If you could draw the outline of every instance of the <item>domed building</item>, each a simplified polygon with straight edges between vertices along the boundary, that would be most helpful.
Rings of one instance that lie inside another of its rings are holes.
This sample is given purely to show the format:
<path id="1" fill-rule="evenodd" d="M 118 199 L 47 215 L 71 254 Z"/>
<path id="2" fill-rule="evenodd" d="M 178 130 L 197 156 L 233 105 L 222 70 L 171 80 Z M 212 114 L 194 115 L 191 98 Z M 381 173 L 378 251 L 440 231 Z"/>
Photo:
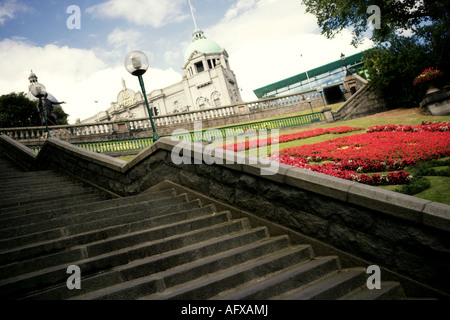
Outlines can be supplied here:
<path id="1" fill-rule="evenodd" d="M 195 29 L 193 35 L 193 40 L 187 49 L 185 53 L 184 60 L 187 61 L 191 58 L 191 56 L 194 52 L 198 52 L 206 54 L 216 54 L 222 52 L 222 48 L 214 41 L 206 38 L 203 31 L 199 29 Z"/>
<path id="2" fill-rule="evenodd" d="M 182 81 L 165 88 L 152 91 L 147 96 L 151 109 L 158 115 L 163 115 L 205 109 L 234 104 L 242 101 L 235 74 L 230 67 L 226 50 L 212 40 L 206 38 L 202 30 L 196 29 L 193 33 L 193 40 L 185 52 L 183 69 L 184 73 Z M 125 86 L 119 94 L 116 102 L 111 103 L 111 108 L 103 113 L 82 121 L 84 123 L 148 117 L 148 113 L 141 92 L 130 92 Z"/>
<path id="3" fill-rule="evenodd" d="M 148 95 L 150 106 L 157 109 L 159 114 L 167 114 L 212 108 L 220 106 L 229 105 L 242 101 L 235 74 L 230 68 L 228 58 L 228 52 L 214 41 L 206 38 L 202 30 L 196 29 L 193 33 L 193 41 L 185 51 L 183 68 L 184 73 L 182 81 L 166 88 L 153 91 Z"/>

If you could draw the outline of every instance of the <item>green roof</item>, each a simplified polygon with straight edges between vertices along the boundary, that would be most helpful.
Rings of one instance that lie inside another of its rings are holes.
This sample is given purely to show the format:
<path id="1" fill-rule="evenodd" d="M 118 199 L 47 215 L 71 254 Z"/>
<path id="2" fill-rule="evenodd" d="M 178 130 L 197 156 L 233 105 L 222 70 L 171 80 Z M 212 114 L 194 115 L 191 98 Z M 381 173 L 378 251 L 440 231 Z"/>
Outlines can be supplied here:
<path id="1" fill-rule="evenodd" d="M 203 31 L 196 29 L 193 34 L 194 38 L 192 42 L 187 49 L 184 56 L 185 62 L 187 62 L 192 54 L 193 52 L 197 51 L 205 54 L 216 53 L 221 53 L 222 49 L 215 41 L 208 39 L 204 36 Z"/>
<path id="2" fill-rule="evenodd" d="M 254 90 L 255 95 L 259 98 L 261 98 L 265 95 L 271 92 L 274 92 L 282 88 L 285 88 L 294 84 L 297 84 L 308 79 L 306 72 L 294 76 L 271 84 L 258 89 Z M 309 79 L 335 70 L 343 66 L 343 62 L 340 59 L 330 63 L 308 71 Z M 350 56 L 346 57 L 346 62 L 349 66 L 361 62 L 363 56 L 363 52 Z"/>

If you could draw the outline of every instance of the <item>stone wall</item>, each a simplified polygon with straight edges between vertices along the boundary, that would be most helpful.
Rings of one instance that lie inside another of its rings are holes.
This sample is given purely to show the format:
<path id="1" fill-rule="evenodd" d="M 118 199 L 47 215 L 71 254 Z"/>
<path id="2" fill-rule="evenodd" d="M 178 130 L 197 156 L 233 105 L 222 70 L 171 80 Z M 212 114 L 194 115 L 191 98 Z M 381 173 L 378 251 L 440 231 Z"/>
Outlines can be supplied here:
<path id="1" fill-rule="evenodd" d="M 29 167 L 57 167 L 102 188 L 122 196 L 138 194 L 166 180 L 176 183 L 218 200 L 326 243 L 334 247 L 438 289 L 448 295 L 450 291 L 449 265 L 450 257 L 450 206 L 413 197 L 280 164 L 271 175 L 267 175 L 273 163 L 264 164 L 262 160 L 217 149 L 211 150 L 199 144 L 182 143 L 163 138 L 129 162 L 90 152 L 54 138 L 50 138 L 36 157 L 16 157 L 17 162 L 26 161 Z M 22 150 L 16 141 L 0 135 L 0 153 L 14 157 Z M 172 155 L 174 148 L 177 156 L 183 155 L 184 163 L 175 164 Z M 210 165 L 204 163 L 206 151 L 214 157 L 215 162 Z"/>
<path id="2" fill-rule="evenodd" d="M 343 121 L 362 117 L 374 114 L 388 110 L 384 99 L 373 89 L 372 85 L 368 84 L 366 80 L 357 75 L 353 75 L 346 78 L 347 82 L 344 80 L 344 86 L 348 99 L 338 110 L 331 112 L 333 121 Z M 356 93 L 352 95 L 348 94 L 351 92 L 351 86 L 357 89 Z M 330 115 L 325 115 L 325 117 L 331 119 Z"/>

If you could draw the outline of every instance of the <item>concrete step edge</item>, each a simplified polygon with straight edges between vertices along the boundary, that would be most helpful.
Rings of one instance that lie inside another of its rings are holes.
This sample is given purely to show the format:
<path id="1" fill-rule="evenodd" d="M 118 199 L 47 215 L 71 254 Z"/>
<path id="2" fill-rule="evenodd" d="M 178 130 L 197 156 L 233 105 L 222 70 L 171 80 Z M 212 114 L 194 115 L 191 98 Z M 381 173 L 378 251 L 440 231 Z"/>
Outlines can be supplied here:
<path id="1" fill-rule="evenodd" d="M 281 293 L 300 287 L 308 285 L 321 278 L 326 277 L 333 273 L 338 271 L 340 267 L 339 261 L 337 257 L 328 256 L 330 257 L 317 257 L 305 263 L 297 264 L 288 268 L 271 273 L 262 278 L 258 278 L 243 284 L 230 290 L 220 293 L 210 299 L 231 300 L 267 300 Z"/>
<path id="2" fill-rule="evenodd" d="M 165 275 L 163 279 L 165 291 L 140 298 L 143 300 L 170 300 L 174 299 L 176 300 L 183 299 L 198 300 L 207 299 L 222 292 L 242 283 L 244 277 L 247 280 L 257 278 L 274 271 L 279 270 L 300 262 L 309 260 L 311 257 L 311 247 L 307 245 L 301 246 L 292 246 L 278 252 L 262 256 L 228 268 L 204 275 L 188 282 L 173 286 L 171 285 L 169 275 Z"/>
<path id="3" fill-rule="evenodd" d="M 39 244 L 42 242 L 46 242 L 60 239 L 66 237 L 70 235 L 70 229 L 63 227 L 58 228 L 25 235 L 13 238 L 5 239 L 0 240 L 0 248 L 2 252 L 12 248 L 21 247 L 25 247 L 34 244 L 32 243 Z M 169 206 L 164 207 L 158 207 L 159 211 L 156 213 L 160 215 L 170 214 L 187 210 L 192 209 L 199 208 L 199 203 L 195 199 L 194 201 L 184 202 L 177 203 Z"/>
<path id="4" fill-rule="evenodd" d="M 58 213 L 58 216 L 75 212 L 81 213 L 83 212 L 94 211 L 102 208 L 115 207 L 119 206 L 123 204 L 127 204 L 137 202 L 142 202 L 156 198 L 176 196 L 175 190 L 171 189 L 155 193 L 131 196 L 112 199 L 100 199 L 93 203 L 89 203 L 89 205 L 83 204 L 67 207 L 60 207 L 56 209 L 40 211 L 36 210 L 28 214 L 46 213 L 50 213 L 54 215 Z M 31 206 L 35 206 L 32 203 Z M 0 214 L 0 219 L 2 216 Z M 29 214 L 28 218 L 30 218 Z"/>
<path id="5" fill-rule="evenodd" d="M 89 230 L 79 231 L 70 231 L 67 237 L 31 244 L 26 246 L 16 247 L 9 250 L 0 252 L 0 265 L 7 261 L 21 261 L 24 259 L 30 259 L 41 255 L 45 255 L 58 252 L 68 247 L 72 247 L 76 243 L 80 245 L 88 243 L 83 240 L 89 238 L 89 236 L 101 233 L 101 238 L 106 240 L 107 231 L 111 229 L 122 229 L 124 233 L 132 230 L 136 230 L 163 225 L 163 221 L 168 217 L 173 217 L 180 221 L 188 218 L 185 217 L 198 217 L 202 215 L 213 214 L 215 211 L 213 204 L 208 206 L 176 212 L 160 216 L 151 216 L 146 219 L 142 220 L 140 215 L 136 218 L 132 220 L 122 221 L 116 221 L 116 217 L 103 219 L 102 220 L 112 221 L 110 225 L 101 227 L 93 225 Z M 136 216 L 142 212 L 134 212 L 121 217 L 128 218 L 131 216 Z M 133 228 L 133 225 L 138 226 Z"/>
<path id="6" fill-rule="evenodd" d="M 396 282 L 389 281 L 383 282 L 382 280 L 381 284 L 381 289 L 370 289 L 365 285 L 353 291 L 338 300 L 402 300 L 406 298 L 400 283 Z"/>
<path id="7" fill-rule="evenodd" d="M 81 220 L 85 222 L 98 220 L 105 216 L 119 216 L 130 212 L 147 209 L 150 207 L 155 208 L 170 207 L 166 204 L 169 202 L 176 204 L 185 203 L 186 198 L 183 194 L 178 196 L 163 198 L 110 207 L 88 211 L 80 212 L 73 214 L 61 214 L 58 212 L 43 213 L 23 216 L 13 217 L 5 219 L 1 219 L 0 223 L 9 227 L 5 228 L 1 228 L 2 233 L 0 239 L 5 239 L 8 234 L 16 230 L 20 230 L 19 234 L 25 234 L 28 225 L 32 226 L 27 229 L 37 230 L 30 233 L 35 233 L 39 230 L 45 231 L 47 228 L 52 229 L 74 224 L 78 224 Z M 39 229 L 38 225 L 44 225 L 44 228 Z M 103 201 L 105 204 L 108 200 Z"/>
<path id="8" fill-rule="evenodd" d="M 281 300 L 309 300 L 318 299 L 316 300 L 325 299 L 329 300 L 331 299 L 336 300 L 361 286 L 366 281 L 367 277 L 366 270 L 363 268 L 352 268 L 348 269 L 339 270 L 327 276 L 321 278 L 309 284 L 289 291 L 275 297 L 272 299 Z"/>
<path id="9" fill-rule="evenodd" d="M 185 246 L 223 235 L 249 229 L 249 223 L 247 219 L 239 219 L 182 234 L 173 235 L 169 237 L 155 241 L 142 243 L 134 246 L 114 251 L 113 261 L 114 265 L 108 265 L 107 269 L 124 264 L 128 263 L 129 253 L 159 245 L 166 245 L 166 243 L 173 243 L 177 242 L 179 246 Z M 51 287 L 60 283 L 64 283 L 67 279 L 66 271 L 68 264 L 63 264 L 52 267 L 36 270 L 30 273 L 24 274 L 14 277 L 0 280 L 0 297 L 16 297 L 39 289 Z M 82 269 L 84 274 L 88 276 L 105 271 L 101 264 L 103 260 L 111 259 L 112 253 L 108 252 L 103 255 L 90 258 L 83 258 L 75 262 Z"/>
<path id="10" fill-rule="evenodd" d="M 100 256 L 106 253 L 108 254 L 112 251 L 118 251 L 138 245 L 143 242 L 147 241 L 163 239 L 169 234 L 175 234 L 186 233 L 193 230 L 199 230 L 219 222 L 229 221 L 229 213 L 224 213 L 220 215 L 210 215 L 179 222 L 154 228 L 133 232 L 111 237 L 105 240 L 100 240 L 77 246 L 72 247 L 60 252 L 31 259 L 0 266 L 0 274 L 6 277 L 14 277 L 25 273 L 29 273 L 38 268 L 45 269 L 60 264 L 65 264 L 69 265 L 82 258 L 92 258 L 96 256 Z M 112 250 L 104 252 L 109 249 Z"/>
<path id="11" fill-rule="evenodd" d="M 153 275 L 175 267 L 171 261 L 183 261 L 183 264 L 191 264 L 214 255 L 218 256 L 216 248 L 220 248 L 221 252 L 226 252 L 232 250 L 238 250 L 244 247 L 275 245 L 277 243 L 288 243 L 288 239 L 284 236 L 268 238 L 267 229 L 263 227 L 253 229 L 243 230 L 178 248 L 173 250 L 164 252 L 141 259 L 132 261 L 127 264 L 118 266 L 113 268 L 109 271 L 83 278 L 83 287 L 80 293 L 67 292 L 66 286 L 63 285 L 56 289 L 36 295 L 30 298 L 38 298 L 53 299 L 58 296 L 64 299 L 80 297 L 94 296 L 101 297 L 101 292 L 119 290 L 123 290 L 122 285 L 126 282 L 139 281 L 140 278 L 150 277 L 143 272 L 136 274 L 136 270 L 145 270 L 145 272 Z M 224 246 L 231 249 L 223 250 Z M 235 246 L 237 242 L 240 246 Z"/>

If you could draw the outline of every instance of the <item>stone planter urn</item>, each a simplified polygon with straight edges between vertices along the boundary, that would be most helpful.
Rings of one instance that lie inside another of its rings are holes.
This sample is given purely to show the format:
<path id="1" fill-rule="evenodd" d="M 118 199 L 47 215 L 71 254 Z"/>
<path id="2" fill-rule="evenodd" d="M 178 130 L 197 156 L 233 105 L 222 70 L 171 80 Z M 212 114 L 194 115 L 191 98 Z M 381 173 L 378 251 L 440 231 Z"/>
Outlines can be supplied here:
<path id="1" fill-rule="evenodd" d="M 426 95 L 431 94 L 437 92 L 439 92 L 441 90 L 438 85 L 434 84 L 436 83 L 432 81 L 428 83 L 428 88 L 426 94 Z"/>
<path id="2" fill-rule="evenodd" d="M 443 89 L 439 89 L 435 87 L 430 87 L 426 95 L 420 104 L 420 107 L 425 109 L 434 116 L 445 116 L 450 115 L 450 92 Z"/>

